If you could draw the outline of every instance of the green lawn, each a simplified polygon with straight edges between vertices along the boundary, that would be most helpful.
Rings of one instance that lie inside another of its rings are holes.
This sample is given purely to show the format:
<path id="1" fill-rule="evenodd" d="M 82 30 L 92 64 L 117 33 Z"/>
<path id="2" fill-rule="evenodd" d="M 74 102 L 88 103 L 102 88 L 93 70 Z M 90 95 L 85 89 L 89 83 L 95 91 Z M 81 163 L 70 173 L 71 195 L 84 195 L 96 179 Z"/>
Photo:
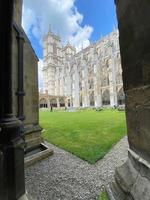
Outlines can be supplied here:
<path id="1" fill-rule="evenodd" d="M 62 112 L 50 112 L 48 111 L 40 112 L 40 123 L 44 130 L 43 135 L 44 139 L 51 143 L 64 149 L 87 161 L 92 164 L 93 164 L 100 159 L 103 158 L 106 153 L 126 134 L 125 113 L 120 111 L 112 110 L 106 110 L 98 112 L 91 110 L 92 111 Z"/>
<path id="2" fill-rule="evenodd" d="M 99 200 L 109 200 L 107 193 L 104 191 L 103 191 L 99 198 Z"/>

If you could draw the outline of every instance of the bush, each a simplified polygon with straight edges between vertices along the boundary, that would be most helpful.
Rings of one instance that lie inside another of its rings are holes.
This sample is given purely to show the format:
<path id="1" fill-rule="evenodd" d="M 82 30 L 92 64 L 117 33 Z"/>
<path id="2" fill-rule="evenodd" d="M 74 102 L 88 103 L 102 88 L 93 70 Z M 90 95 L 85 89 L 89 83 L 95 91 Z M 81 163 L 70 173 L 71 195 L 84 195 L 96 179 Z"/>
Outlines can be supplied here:
<path id="1" fill-rule="evenodd" d="M 98 111 L 102 111 L 104 109 L 100 107 L 98 107 L 94 110 Z"/>
<path id="2" fill-rule="evenodd" d="M 119 106 L 118 107 L 118 111 L 125 111 L 125 105 L 121 105 Z"/>

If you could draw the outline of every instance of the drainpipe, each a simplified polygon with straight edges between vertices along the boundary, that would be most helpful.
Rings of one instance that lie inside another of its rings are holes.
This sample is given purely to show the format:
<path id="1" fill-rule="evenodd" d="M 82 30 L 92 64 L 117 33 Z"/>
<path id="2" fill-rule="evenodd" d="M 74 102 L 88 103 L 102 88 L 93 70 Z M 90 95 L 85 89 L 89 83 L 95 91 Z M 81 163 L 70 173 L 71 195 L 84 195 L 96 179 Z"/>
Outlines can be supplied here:
<path id="1" fill-rule="evenodd" d="M 18 97 L 18 118 L 23 121 L 25 119 L 23 107 L 24 107 L 24 94 L 25 96 L 24 87 L 24 34 L 15 22 L 14 21 L 13 26 L 14 28 L 17 33 L 18 49 L 18 92 L 17 90 L 16 94 Z"/>

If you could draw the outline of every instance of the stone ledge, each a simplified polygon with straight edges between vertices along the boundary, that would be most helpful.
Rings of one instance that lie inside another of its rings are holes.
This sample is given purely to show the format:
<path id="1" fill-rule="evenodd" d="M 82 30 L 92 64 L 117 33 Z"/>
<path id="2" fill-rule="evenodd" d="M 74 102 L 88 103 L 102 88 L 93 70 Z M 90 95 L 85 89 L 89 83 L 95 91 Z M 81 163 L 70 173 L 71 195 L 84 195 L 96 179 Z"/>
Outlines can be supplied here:
<path id="1" fill-rule="evenodd" d="M 42 160 L 54 154 L 53 153 L 53 152 L 46 144 L 42 143 L 41 144 L 45 149 L 42 151 L 26 157 L 24 160 L 25 164 L 25 168 L 26 168 L 36 163 L 37 162 Z"/>

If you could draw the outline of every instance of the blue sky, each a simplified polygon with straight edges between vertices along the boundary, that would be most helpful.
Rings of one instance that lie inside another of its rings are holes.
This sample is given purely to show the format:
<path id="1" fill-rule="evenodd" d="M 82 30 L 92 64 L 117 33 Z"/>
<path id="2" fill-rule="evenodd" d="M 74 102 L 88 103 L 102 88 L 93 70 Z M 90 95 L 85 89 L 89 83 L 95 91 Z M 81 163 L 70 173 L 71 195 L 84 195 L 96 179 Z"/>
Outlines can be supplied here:
<path id="1" fill-rule="evenodd" d="M 79 51 L 83 47 L 87 47 L 90 43 L 99 40 L 103 36 L 107 35 L 112 31 L 114 27 L 117 27 L 117 23 L 115 9 L 114 0 L 24 0 L 23 7 L 23 17 L 22 24 L 39 59 L 38 71 L 39 77 L 39 87 L 43 89 L 43 79 L 42 75 L 43 61 L 43 43 L 42 43 L 44 35 L 49 31 L 49 26 L 54 33 L 59 33 L 62 39 L 62 44 L 65 45 L 68 41 Z"/>
<path id="2" fill-rule="evenodd" d="M 99 40 L 101 36 L 107 35 L 112 31 L 114 27 L 117 27 L 117 23 L 115 9 L 114 0 L 43 0 L 36 0 L 36 5 L 34 0 L 24 0 L 23 25 L 31 41 L 33 47 L 39 58 L 42 59 L 43 55 L 42 50 L 42 37 L 47 31 L 50 23 L 54 32 L 59 32 L 65 45 L 68 39 L 74 46 L 76 46 L 79 50 L 84 43 L 85 47 L 89 45 L 89 41 L 92 42 Z M 68 19 L 68 24 L 73 22 L 70 21 L 74 19 L 73 27 L 66 25 L 68 32 L 65 32 L 65 26 L 63 29 L 62 24 L 66 24 Z M 67 4 L 62 10 L 57 8 L 58 1 L 61 4 Z M 43 2 L 45 2 L 45 8 Z M 64 18 L 63 20 L 60 18 Z M 69 13 L 72 12 L 72 14 Z"/>
<path id="3" fill-rule="evenodd" d="M 114 27 L 117 27 L 116 13 L 115 8 L 114 0 L 76 0 L 75 4 L 80 12 L 84 15 L 84 18 L 82 24 L 88 24 L 95 28 L 91 36 L 91 41 L 98 41 L 102 34 L 103 36 L 108 34 L 112 31 Z"/>

